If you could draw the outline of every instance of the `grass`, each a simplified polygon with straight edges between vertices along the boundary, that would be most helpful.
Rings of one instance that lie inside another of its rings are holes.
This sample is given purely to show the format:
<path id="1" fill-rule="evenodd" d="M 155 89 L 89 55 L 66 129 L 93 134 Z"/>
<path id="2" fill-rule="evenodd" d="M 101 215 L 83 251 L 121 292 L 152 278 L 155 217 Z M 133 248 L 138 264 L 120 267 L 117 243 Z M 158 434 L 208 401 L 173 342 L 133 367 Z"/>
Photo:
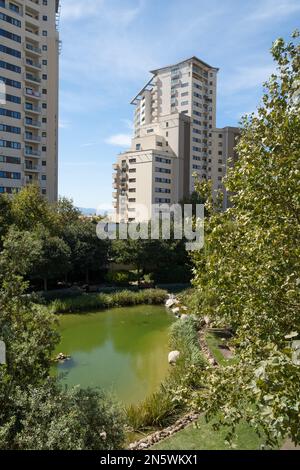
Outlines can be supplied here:
<path id="1" fill-rule="evenodd" d="M 231 450 L 232 448 L 224 441 L 226 440 L 227 428 L 223 427 L 216 431 L 212 427 L 212 423 L 206 423 L 204 415 L 197 421 L 197 425 L 191 425 L 152 447 L 151 450 Z M 247 423 L 240 423 L 237 428 L 237 437 L 234 443 L 234 449 L 239 450 L 250 450 L 261 449 L 261 445 L 264 444 L 264 439 L 257 434 Z"/>
<path id="2" fill-rule="evenodd" d="M 207 333 L 205 337 L 208 347 L 215 359 L 220 366 L 225 365 L 232 364 L 235 360 L 234 358 L 226 359 L 222 353 L 219 347 L 220 343 L 226 345 L 226 338 L 221 335 L 222 334 L 211 333 Z M 225 340 L 224 342 L 222 339 L 223 337 Z"/>
<path id="3" fill-rule="evenodd" d="M 57 299 L 50 303 L 50 308 L 53 313 L 61 314 L 66 313 L 72 313 L 87 312 L 109 308 L 120 307 L 144 304 L 153 304 L 158 305 L 164 303 L 167 297 L 167 292 L 160 289 L 147 289 L 135 292 L 135 291 L 124 290 L 108 294 L 107 293 L 91 294 L 83 294 L 80 296 L 61 299 Z"/>
<path id="4" fill-rule="evenodd" d="M 127 422 L 132 431 L 147 432 L 151 429 L 166 427 L 175 422 L 177 418 L 186 411 L 186 405 L 181 401 L 173 399 L 184 380 L 184 386 L 194 390 L 197 385 L 195 382 L 196 374 L 190 374 L 188 380 L 186 375 L 193 366 L 195 371 L 200 370 L 207 365 L 199 349 L 197 333 L 197 322 L 191 318 L 184 321 L 179 320 L 171 325 L 170 336 L 170 349 L 175 349 L 180 351 L 180 357 L 176 364 L 172 369 L 169 375 L 161 385 L 160 389 L 138 404 L 129 406 L 126 410 Z"/>

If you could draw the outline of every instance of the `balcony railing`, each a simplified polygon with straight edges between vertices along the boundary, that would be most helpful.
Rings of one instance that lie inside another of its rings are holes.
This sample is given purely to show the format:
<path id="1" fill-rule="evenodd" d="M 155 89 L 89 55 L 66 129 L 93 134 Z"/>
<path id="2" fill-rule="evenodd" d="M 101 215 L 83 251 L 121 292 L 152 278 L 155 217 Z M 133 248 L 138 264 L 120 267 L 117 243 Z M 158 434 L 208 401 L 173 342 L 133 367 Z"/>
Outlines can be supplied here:
<path id="1" fill-rule="evenodd" d="M 35 98 L 39 98 L 41 97 L 41 93 L 37 91 L 33 90 L 29 88 L 25 88 L 24 90 L 24 94 Z"/>
<path id="2" fill-rule="evenodd" d="M 26 73 L 24 77 L 26 79 L 24 80 L 31 81 L 32 81 L 36 83 L 41 83 L 41 79 L 38 77 L 36 77 L 31 74 Z"/>
<path id="3" fill-rule="evenodd" d="M 25 148 L 24 151 L 25 156 L 30 156 L 39 157 L 41 156 L 41 152 L 39 150 L 35 150 L 27 148 Z"/>
<path id="4" fill-rule="evenodd" d="M 36 120 L 34 120 L 26 117 L 25 116 L 24 123 L 25 126 L 34 127 L 40 128 L 41 126 L 41 122 Z"/>
<path id="5" fill-rule="evenodd" d="M 40 55 L 41 53 L 41 48 L 34 46 L 28 43 L 25 44 L 25 49 L 26 49 L 32 52 L 36 53 Z"/>
<path id="6" fill-rule="evenodd" d="M 30 141 L 37 142 L 37 143 L 41 142 L 41 137 L 39 137 L 39 136 L 28 133 L 25 132 L 24 136 L 24 140 L 26 141 Z"/>
<path id="7" fill-rule="evenodd" d="M 24 64 L 28 66 L 36 68 L 41 69 L 41 64 L 38 62 L 36 62 L 30 59 L 26 58 L 25 60 L 24 58 Z"/>
<path id="8" fill-rule="evenodd" d="M 28 162 L 26 162 L 25 165 L 25 171 L 40 171 L 40 167 L 37 165 L 31 164 Z"/>
<path id="9" fill-rule="evenodd" d="M 41 108 L 37 106 L 31 105 L 30 103 L 30 105 L 25 103 L 24 107 L 25 111 L 37 113 L 40 113 L 41 112 Z"/>

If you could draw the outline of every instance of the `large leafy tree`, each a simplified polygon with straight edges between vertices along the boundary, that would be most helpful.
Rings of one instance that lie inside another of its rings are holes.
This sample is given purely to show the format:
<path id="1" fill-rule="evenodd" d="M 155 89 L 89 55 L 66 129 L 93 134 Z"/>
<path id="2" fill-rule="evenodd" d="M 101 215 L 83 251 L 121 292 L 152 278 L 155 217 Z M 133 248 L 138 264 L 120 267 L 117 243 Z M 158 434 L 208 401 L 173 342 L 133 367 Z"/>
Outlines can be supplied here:
<path id="1" fill-rule="evenodd" d="M 215 213 L 209 207 L 210 217 L 206 227 L 205 249 L 194 255 L 195 269 L 195 296 L 196 312 L 209 316 L 215 325 L 230 326 L 234 331 L 234 343 L 237 357 L 235 364 L 208 370 L 204 379 L 205 386 L 195 400 L 197 405 L 208 412 L 208 416 L 218 414 L 220 421 L 234 429 L 239 420 L 245 419 L 259 430 L 264 430 L 272 444 L 289 435 L 295 443 L 300 443 L 300 367 L 296 360 L 293 341 L 299 339 L 300 329 L 300 105 L 300 49 L 298 40 L 299 34 L 295 33 L 291 42 L 287 44 L 282 38 L 274 42 L 272 49 L 273 56 L 278 65 L 277 71 L 265 86 L 265 93 L 256 114 L 244 118 L 242 136 L 238 145 L 239 160 L 230 174 L 226 184 L 229 191 L 233 193 L 233 207 L 223 214 Z"/>

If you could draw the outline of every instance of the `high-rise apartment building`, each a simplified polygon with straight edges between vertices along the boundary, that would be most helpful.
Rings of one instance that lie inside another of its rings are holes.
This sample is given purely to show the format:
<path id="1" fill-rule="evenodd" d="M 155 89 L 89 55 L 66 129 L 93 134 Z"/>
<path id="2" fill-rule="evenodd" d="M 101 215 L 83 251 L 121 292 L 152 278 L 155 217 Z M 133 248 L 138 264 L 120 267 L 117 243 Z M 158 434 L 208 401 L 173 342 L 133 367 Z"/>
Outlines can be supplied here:
<path id="1" fill-rule="evenodd" d="M 114 167 L 113 184 L 115 191 L 113 195 L 117 221 L 139 221 L 151 218 L 152 204 L 175 204 L 194 191 L 195 175 L 201 180 L 212 180 L 213 190 L 223 189 L 222 180 L 226 170 L 227 159 L 233 151 L 234 143 L 230 137 L 234 128 L 216 129 L 216 94 L 218 69 L 207 64 L 196 57 L 193 57 L 177 64 L 152 71 L 152 78 L 131 102 L 135 105 L 134 134 L 130 151 L 120 154 Z M 140 212 L 140 205 L 147 207 L 147 211 Z M 238 128 L 233 132 L 238 135 Z"/>
<path id="2" fill-rule="evenodd" d="M 57 197 L 58 163 L 58 61 L 60 44 L 58 31 L 59 9 L 59 0 L 0 0 L 0 83 L 2 93 L 0 99 L 0 193 L 13 193 L 28 184 L 37 184 L 49 201 L 55 201 Z"/>

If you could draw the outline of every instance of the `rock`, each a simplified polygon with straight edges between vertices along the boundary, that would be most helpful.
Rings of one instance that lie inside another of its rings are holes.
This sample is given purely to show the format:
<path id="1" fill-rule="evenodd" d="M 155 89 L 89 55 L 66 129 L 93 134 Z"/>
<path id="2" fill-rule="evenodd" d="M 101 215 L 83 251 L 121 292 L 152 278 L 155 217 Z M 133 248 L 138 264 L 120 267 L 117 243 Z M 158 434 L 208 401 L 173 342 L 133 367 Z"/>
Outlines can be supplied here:
<path id="1" fill-rule="evenodd" d="M 176 302 L 175 299 L 171 298 L 167 300 L 165 304 L 165 306 L 168 308 L 172 308 L 175 304 L 176 306 Z"/>
<path id="2" fill-rule="evenodd" d="M 181 308 L 177 307 L 172 309 L 172 313 L 175 314 L 175 315 L 180 313 L 180 309 Z"/>
<path id="3" fill-rule="evenodd" d="M 177 361 L 180 356 L 180 352 L 178 351 L 174 351 L 170 352 L 168 356 L 168 360 L 169 364 L 176 364 Z"/>
<path id="4" fill-rule="evenodd" d="M 105 441 L 107 438 L 107 433 L 104 431 L 100 433 L 101 440 L 102 439 Z"/>
<path id="5" fill-rule="evenodd" d="M 181 319 L 182 321 L 186 321 L 189 317 L 187 314 L 183 314 L 182 316 L 181 314 Z"/>
<path id="6" fill-rule="evenodd" d="M 182 306 L 181 309 L 185 311 L 188 311 L 188 307 L 184 306 Z"/>
<path id="7" fill-rule="evenodd" d="M 210 318 L 208 316 L 204 316 L 204 321 L 206 325 L 209 325 L 210 323 Z"/>
<path id="8" fill-rule="evenodd" d="M 70 356 L 68 356 L 63 353 L 59 353 L 56 358 L 56 360 L 57 362 L 62 361 L 70 360 Z"/>

